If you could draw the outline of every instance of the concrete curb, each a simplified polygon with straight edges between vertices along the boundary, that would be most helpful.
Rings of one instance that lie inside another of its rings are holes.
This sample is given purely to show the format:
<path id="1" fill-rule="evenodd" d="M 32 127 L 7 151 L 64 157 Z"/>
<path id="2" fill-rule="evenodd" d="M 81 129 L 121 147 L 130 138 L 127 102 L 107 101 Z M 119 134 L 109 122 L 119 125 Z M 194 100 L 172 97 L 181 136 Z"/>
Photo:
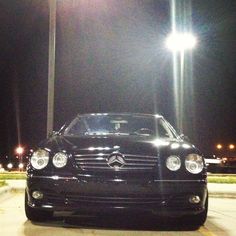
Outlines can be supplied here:
<path id="1" fill-rule="evenodd" d="M 236 198 L 236 184 L 228 184 L 212 183 L 208 183 L 208 187 L 209 195 L 210 197 L 221 198 Z"/>
<path id="2" fill-rule="evenodd" d="M 236 195 L 231 193 L 210 193 L 209 191 L 209 197 L 212 198 L 225 198 L 232 199 L 236 199 Z"/>

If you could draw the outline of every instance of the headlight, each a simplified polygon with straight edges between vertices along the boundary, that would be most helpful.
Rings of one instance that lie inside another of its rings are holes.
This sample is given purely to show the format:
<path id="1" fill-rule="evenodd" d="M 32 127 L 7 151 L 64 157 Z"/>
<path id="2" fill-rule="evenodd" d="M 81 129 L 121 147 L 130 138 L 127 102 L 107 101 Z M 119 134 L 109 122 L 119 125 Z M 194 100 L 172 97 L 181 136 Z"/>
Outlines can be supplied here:
<path id="1" fill-rule="evenodd" d="M 31 164 L 34 168 L 39 170 L 45 168 L 47 165 L 49 161 L 49 152 L 46 152 L 48 151 L 42 149 L 38 149 L 38 150 L 34 152 L 31 158 Z"/>
<path id="2" fill-rule="evenodd" d="M 180 169 L 181 165 L 181 161 L 179 157 L 177 156 L 169 156 L 166 161 L 166 165 L 169 170 L 174 171 L 178 171 L 176 170 Z"/>
<path id="3" fill-rule="evenodd" d="M 203 159 L 200 155 L 196 154 L 190 154 L 186 157 L 185 162 L 185 166 L 188 171 L 193 174 L 197 174 L 201 172 L 203 170 L 204 166 Z"/>
<path id="4" fill-rule="evenodd" d="M 53 165 L 58 168 L 60 168 L 64 167 L 67 163 L 68 156 L 64 153 L 60 152 L 59 152 L 55 154 L 52 161 L 53 161 Z"/>

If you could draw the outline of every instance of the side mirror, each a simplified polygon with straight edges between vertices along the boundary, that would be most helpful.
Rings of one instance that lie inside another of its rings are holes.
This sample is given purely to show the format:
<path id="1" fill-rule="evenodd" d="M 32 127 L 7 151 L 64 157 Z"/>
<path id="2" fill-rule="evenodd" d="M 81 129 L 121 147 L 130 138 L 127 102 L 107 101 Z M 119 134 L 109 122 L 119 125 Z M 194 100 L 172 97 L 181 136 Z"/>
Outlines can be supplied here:
<path id="1" fill-rule="evenodd" d="M 189 137 L 183 134 L 182 133 L 179 137 L 185 141 L 190 142 L 190 141 Z"/>
<path id="2" fill-rule="evenodd" d="M 57 131 L 51 131 L 53 132 L 49 133 L 48 137 L 50 138 L 59 134 L 59 132 Z"/>

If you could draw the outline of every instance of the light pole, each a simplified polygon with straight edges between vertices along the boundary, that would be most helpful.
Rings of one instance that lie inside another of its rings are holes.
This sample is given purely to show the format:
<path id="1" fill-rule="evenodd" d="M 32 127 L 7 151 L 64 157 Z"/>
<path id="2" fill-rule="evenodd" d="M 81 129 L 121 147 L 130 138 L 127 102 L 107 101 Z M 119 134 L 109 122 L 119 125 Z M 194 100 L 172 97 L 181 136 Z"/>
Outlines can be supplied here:
<path id="1" fill-rule="evenodd" d="M 177 127 L 181 133 L 186 132 L 194 139 L 198 137 L 195 136 L 195 124 L 196 120 L 195 103 L 193 73 L 193 64 L 192 49 L 198 44 L 197 40 L 193 34 L 192 19 L 192 1 L 178 0 L 169 0 L 170 7 L 170 11 L 171 33 L 167 39 L 166 44 L 167 48 L 172 51 L 173 61 L 173 88 L 174 96 L 175 118 Z M 188 53 L 186 52 L 188 49 Z"/>
<path id="2" fill-rule="evenodd" d="M 53 130 L 54 110 L 54 93 L 55 73 L 55 57 L 56 37 L 56 0 L 48 0 L 49 6 L 49 46 L 48 67 L 48 94 L 47 115 L 47 137 L 51 134 Z"/>
<path id="3" fill-rule="evenodd" d="M 15 150 L 15 151 L 19 158 L 19 169 L 21 169 L 20 166 L 21 163 L 22 165 L 22 155 L 24 152 L 24 148 L 22 146 L 18 146 Z"/>
<path id="4" fill-rule="evenodd" d="M 174 31 L 167 37 L 166 42 L 166 47 L 173 52 L 173 66 L 174 88 L 175 111 L 177 126 L 181 134 L 183 131 L 183 122 L 184 106 L 183 108 L 184 102 L 184 93 L 185 61 L 185 51 L 190 50 L 191 50 L 196 46 L 197 42 L 197 40 L 195 36 L 190 32 L 178 32 Z"/>

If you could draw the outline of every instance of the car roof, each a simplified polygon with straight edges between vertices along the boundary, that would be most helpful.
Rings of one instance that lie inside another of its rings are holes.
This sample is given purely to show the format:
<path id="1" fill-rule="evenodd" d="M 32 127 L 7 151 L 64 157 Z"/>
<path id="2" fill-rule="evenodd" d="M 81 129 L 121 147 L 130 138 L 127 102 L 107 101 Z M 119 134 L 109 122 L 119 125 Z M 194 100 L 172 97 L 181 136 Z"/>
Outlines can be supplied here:
<path id="1" fill-rule="evenodd" d="M 122 115 L 127 116 L 146 116 L 159 118 L 163 118 L 163 116 L 158 114 L 154 114 L 140 113 L 123 112 L 122 112 L 110 112 L 106 113 L 91 113 L 77 114 L 77 116 L 93 116 L 108 115 L 119 115 L 124 116 Z"/>

